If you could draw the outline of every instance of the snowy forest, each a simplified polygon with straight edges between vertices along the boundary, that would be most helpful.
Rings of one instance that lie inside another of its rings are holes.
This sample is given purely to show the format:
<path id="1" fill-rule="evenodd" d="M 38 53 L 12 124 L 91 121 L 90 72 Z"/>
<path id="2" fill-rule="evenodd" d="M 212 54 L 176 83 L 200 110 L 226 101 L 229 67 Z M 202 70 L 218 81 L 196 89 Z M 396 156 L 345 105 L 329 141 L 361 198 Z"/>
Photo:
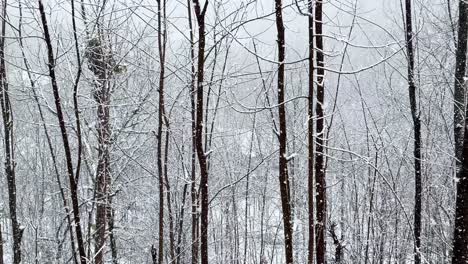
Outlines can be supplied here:
<path id="1" fill-rule="evenodd" d="M 210 264 L 315 264 L 468 263 L 468 130 L 468 79 L 467 74 L 468 2 L 464 0 L 0 0 L 0 264 Z"/>

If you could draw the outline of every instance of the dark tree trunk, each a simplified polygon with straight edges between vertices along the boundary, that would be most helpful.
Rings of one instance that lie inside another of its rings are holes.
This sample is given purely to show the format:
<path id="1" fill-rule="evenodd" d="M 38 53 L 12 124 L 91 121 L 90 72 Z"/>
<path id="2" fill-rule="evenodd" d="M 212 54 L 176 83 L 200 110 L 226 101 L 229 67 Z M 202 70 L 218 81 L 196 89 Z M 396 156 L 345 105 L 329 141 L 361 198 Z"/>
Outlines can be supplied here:
<path id="1" fill-rule="evenodd" d="M 465 108 L 465 96 L 464 81 L 466 66 L 467 38 L 468 34 L 468 3 L 462 0 L 459 0 L 458 42 L 456 56 L 455 86 L 454 90 L 455 132 L 455 151 L 457 159 L 461 161 L 461 167 L 457 173 L 457 188 L 455 222 L 453 244 L 453 253 L 452 264 L 459 264 L 468 262 L 468 252 L 467 248 L 468 242 L 468 133 L 463 129 L 466 122 L 466 115 L 463 123 L 463 111 Z"/>
<path id="2" fill-rule="evenodd" d="M 277 82 L 278 96 L 279 131 L 279 177 L 281 201 L 283 217 L 284 233 L 285 244 L 286 264 L 293 264 L 293 245 L 292 241 L 293 237 L 291 218 L 291 207 L 290 186 L 288 173 L 287 154 L 287 142 L 285 98 L 285 60 L 285 31 L 282 14 L 282 0 L 275 0 L 276 25 L 277 29 L 278 59 L 278 78 Z"/>
<path id="3" fill-rule="evenodd" d="M 421 212 L 422 194 L 421 161 L 421 124 L 417 104 L 415 80 L 414 67 L 414 51 L 413 44 L 412 17 L 411 0 L 406 0 L 405 7 L 406 14 L 405 29 L 406 45 L 408 65 L 408 78 L 410 106 L 413 123 L 414 135 L 414 151 L 413 149 L 414 157 L 415 179 L 415 194 L 414 217 L 414 256 L 415 264 L 421 264 L 421 258 L 420 250 L 421 244 Z"/>
<path id="4" fill-rule="evenodd" d="M 80 264 L 86 264 L 87 260 L 84 246 L 79 209 L 78 192 L 77 180 L 74 177 L 73 163 L 71 153 L 70 145 L 66 128 L 64 116 L 62 109 L 61 100 L 55 72 L 55 61 L 52 44 L 44 8 L 42 1 L 38 0 L 41 21 L 44 32 L 44 39 L 47 47 L 49 76 L 51 78 L 51 82 L 57 114 L 57 117 L 61 133 L 65 155 L 70 188 L 70 194 L 72 203 L 74 223 L 77 242 Z"/>
<path id="5" fill-rule="evenodd" d="M 315 155 L 316 191 L 316 244 L 317 264 L 326 264 L 326 226 L 327 206 L 325 170 L 324 157 L 324 147 L 325 141 L 324 137 L 325 133 L 323 103 L 324 105 L 324 56 L 323 52 L 322 19 L 322 0 L 317 0 L 315 7 L 315 31 L 316 47 L 317 83 L 316 124 L 316 129 L 317 133 Z"/>
<path id="6" fill-rule="evenodd" d="M 461 169 L 461 164 L 463 160 L 462 154 L 463 150 L 464 124 L 464 115 L 466 98 L 465 91 L 465 83 L 464 79 L 466 70 L 467 46 L 468 24 L 468 12 L 467 8 L 468 4 L 465 0 L 459 0 L 458 40 L 456 47 L 456 61 L 454 91 L 454 138 L 455 144 L 456 170 L 457 176 L 459 176 Z"/>
<path id="7" fill-rule="evenodd" d="M 82 72 L 82 61 L 79 46 L 76 23 L 75 1 L 71 0 L 71 4 L 72 24 L 76 56 L 78 67 L 73 89 L 73 101 L 74 111 L 76 126 L 76 133 L 78 144 L 78 149 L 75 173 L 75 181 L 78 182 L 79 181 L 82 157 L 82 138 L 80 116 L 80 112 L 78 108 L 78 87 Z M 69 223 L 70 241 L 71 239 L 73 258 L 75 263 L 77 263 L 75 246 L 74 245 L 74 236 L 72 231 L 72 227 L 69 210 L 65 196 L 62 186 L 60 178 L 59 173 L 55 164 L 56 162 L 55 158 L 53 158 L 56 173 L 66 213 L 67 213 L 67 219 Z M 46 127 L 42 112 L 42 110 L 40 110 L 44 128 L 48 141 L 50 152 L 54 157 L 52 146 Z M 40 108 L 39 100 L 35 100 L 39 108 Z M 24 56 L 24 60 L 26 60 L 25 54 Z M 31 77 L 31 84 L 33 84 Z M 34 94 L 36 93 L 34 90 Z"/>
<path id="8" fill-rule="evenodd" d="M 464 264 L 468 263 L 468 252 L 467 248 L 468 242 L 468 133 L 465 132 L 464 138 L 463 149 L 463 158 L 462 169 L 459 176 L 457 186 L 456 208 L 455 217 L 455 225 L 454 234 L 453 249 L 453 253 L 452 264 Z M 468 121 L 466 118 L 464 122 Z"/>
<path id="9" fill-rule="evenodd" d="M 208 264 L 208 215 L 209 211 L 208 188 L 208 174 L 206 158 L 203 145 L 203 102 L 204 104 L 203 95 L 204 75 L 205 53 L 205 15 L 208 5 L 208 0 L 206 0 L 203 8 L 200 4 L 199 0 L 193 0 L 196 17 L 198 25 L 198 54 L 197 77 L 196 120 L 196 150 L 200 168 L 200 182 L 201 204 L 201 235 L 200 239 L 201 245 L 201 264 Z"/>
<path id="10" fill-rule="evenodd" d="M 159 224 L 158 251 L 159 249 L 158 258 L 158 263 L 162 264 L 164 259 L 164 190 L 165 184 L 164 180 L 163 157 L 162 143 L 163 141 L 163 130 L 165 119 L 165 110 L 164 91 L 165 59 L 166 31 L 162 24 L 164 19 L 165 24 L 165 0 L 158 0 L 158 48 L 160 60 L 159 91 L 159 102 L 157 140 L 157 155 L 158 153 L 157 161 L 159 184 Z"/>
<path id="11" fill-rule="evenodd" d="M 314 90 L 314 19 L 312 15 L 313 13 L 313 0 L 308 0 L 308 30 L 309 40 L 308 44 L 309 52 L 309 56 L 308 60 L 309 64 L 308 89 L 308 240 L 308 264 L 314 264 L 314 243 L 315 237 L 314 230 L 315 232 L 314 209 L 314 194 L 315 196 L 314 187 L 314 133 L 313 114 L 314 108 L 313 104 Z"/>
<path id="12" fill-rule="evenodd" d="M 4 134 L 5 166 L 5 174 L 7 178 L 8 194 L 10 221 L 11 219 L 13 242 L 13 263 L 17 264 L 21 263 L 21 240 L 23 231 L 18 221 L 16 200 L 17 200 L 15 167 L 14 150 L 13 123 L 13 116 L 9 96 L 8 83 L 6 73 L 5 55 L 6 19 L 7 11 L 6 13 L 7 1 L 3 0 L 2 11 L 2 38 L 0 42 L 0 90 L 1 88 L 0 97 L 0 101 L 2 114 Z"/>

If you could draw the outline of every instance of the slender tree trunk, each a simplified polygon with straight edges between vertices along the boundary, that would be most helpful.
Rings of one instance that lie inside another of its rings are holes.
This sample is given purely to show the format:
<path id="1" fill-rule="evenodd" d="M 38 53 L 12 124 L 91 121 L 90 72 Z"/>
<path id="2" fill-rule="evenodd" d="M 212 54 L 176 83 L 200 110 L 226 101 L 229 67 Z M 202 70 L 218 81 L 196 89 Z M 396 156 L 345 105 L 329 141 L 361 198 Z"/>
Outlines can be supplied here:
<path id="1" fill-rule="evenodd" d="M 17 218 L 17 206 L 16 202 L 17 198 L 15 167 L 13 127 L 13 117 L 10 99 L 9 98 L 9 91 L 6 71 L 5 56 L 6 18 L 7 0 L 2 0 L 2 38 L 0 42 L 0 90 L 1 88 L 0 96 L 0 100 L 3 122 L 4 136 L 5 174 L 7 178 L 8 194 L 10 221 L 11 219 L 13 242 L 13 264 L 21 264 L 21 242 L 23 231 Z"/>
<path id="2" fill-rule="evenodd" d="M 175 244 L 174 221 L 174 217 L 173 212 L 171 195 L 171 191 L 168 174 L 168 169 L 167 163 L 168 165 L 169 142 L 169 136 L 170 132 L 169 121 L 167 117 L 165 117 L 166 130 L 165 135 L 165 147 L 164 154 L 165 152 L 164 161 L 164 177 L 166 192 L 167 206 L 168 210 L 169 230 L 169 239 L 170 261 L 171 263 L 176 260 L 175 255 Z"/>
<path id="3" fill-rule="evenodd" d="M 208 5 L 208 0 L 206 0 L 204 6 L 200 6 L 199 0 L 193 0 L 196 17 L 198 25 L 198 52 L 197 75 L 196 121 L 196 150 L 200 168 L 200 182 L 201 204 L 201 235 L 200 239 L 201 245 L 201 264 L 208 264 L 209 261 L 208 256 L 208 215 L 209 211 L 208 188 L 208 174 L 206 158 L 203 145 L 203 104 L 204 102 L 203 97 L 204 75 L 205 53 L 205 15 Z"/>
<path id="4" fill-rule="evenodd" d="M 315 6 L 315 35 L 316 45 L 317 85 L 316 122 L 316 129 L 317 133 L 315 154 L 316 192 L 316 242 L 316 248 L 317 264 L 326 264 L 326 225 L 327 207 L 326 186 L 324 156 L 324 147 L 325 141 L 324 137 L 325 133 L 323 103 L 324 105 L 324 61 L 322 27 L 322 0 L 317 0 Z"/>
<path id="5" fill-rule="evenodd" d="M 164 259 L 164 190 L 165 186 L 164 180 L 163 157 L 162 143 L 163 141 L 163 130 L 165 119 L 164 85 L 165 69 L 165 59 L 166 31 L 162 24 L 165 23 L 165 10 L 166 0 L 158 0 L 158 48 L 160 60 L 159 90 L 159 104 L 158 119 L 157 144 L 158 160 L 157 160 L 159 184 L 159 226 L 158 249 L 159 250 L 158 257 L 158 263 L 162 264 Z"/>
<path id="6" fill-rule="evenodd" d="M 82 157 L 82 138 L 80 116 L 78 106 L 78 88 L 82 72 L 82 61 L 80 52 L 78 39 L 77 32 L 76 22 L 75 1 L 71 0 L 71 4 L 72 24 L 76 56 L 78 67 L 73 88 L 73 101 L 74 111 L 76 126 L 76 134 L 78 142 L 78 149 L 76 165 L 75 174 L 75 182 L 79 181 L 81 165 Z M 72 250 L 73 254 L 74 262 L 77 263 L 75 246 L 74 245 L 74 236 L 72 230 L 69 210 L 67 204 L 61 183 L 58 172 L 57 167 L 55 164 L 55 157 L 54 160 L 54 164 L 59 186 L 61 190 L 68 221 L 70 226 L 70 238 L 73 249 Z M 48 143 L 52 155 L 53 151 L 52 145 L 48 137 Z M 44 128 L 47 135 L 47 131 L 44 119 L 42 117 L 44 126 Z M 40 107 L 38 100 L 36 100 L 38 107 Z M 26 59 L 25 55 L 22 56 Z M 29 76 L 31 80 L 31 76 Z M 36 93 L 34 90 L 34 94 Z"/>
<path id="7" fill-rule="evenodd" d="M 463 158 L 462 169 L 459 176 L 457 186 L 456 208 L 455 217 L 455 227 L 454 232 L 453 251 L 452 264 L 464 264 L 468 262 L 468 252 L 467 248 L 468 242 L 468 177 L 468 133 L 465 132 L 464 138 L 463 149 Z M 468 121 L 466 118 L 464 122 Z"/>
<path id="8" fill-rule="evenodd" d="M 82 62 L 79 48 L 79 44 L 78 40 L 76 22 L 75 5 L 74 0 L 72 0 L 71 3 L 72 23 L 75 48 L 76 56 L 78 67 L 73 89 L 73 98 L 74 112 L 76 123 L 76 131 L 78 142 L 78 152 L 76 164 L 75 175 L 76 181 L 80 180 L 79 179 L 81 166 L 82 154 L 82 144 L 81 125 L 79 112 L 78 105 L 78 87 L 82 72 Z"/>
<path id="9" fill-rule="evenodd" d="M 468 29 L 468 3 L 463 0 L 459 0 L 458 40 L 456 54 L 455 86 L 454 91 L 454 106 L 455 116 L 454 120 L 455 152 L 457 160 L 457 164 L 461 164 L 461 168 L 457 165 L 457 189 L 454 232 L 453 241 L 453 253 L 452 264 L 459 264 L 468 262 L 468 251 L 466 247 L 468 244 L 468 157 L 468 133 L 464 132 L 464 125 L 466 122 L 466 113 L 465 116 L 465 121 L 463 121 L 463 111 L 465 109 L 465 91 L 464 87 L 465 83 L 464 79 L 466 68 L 466 60 Z"/>
<path id="10" fill-rule="evenodd" d="M 275 0 L 276 25 L 277 29 L 278 59 L 278 78 L 277 82 L 278 96 L 279 126 L 279 177 L 281 201 L 283 216 L 284 234 L 285 244 L 286 264 L 293 264 L 293 253 L 292 234 L 293 236 L 291 221 L 291 208 L 290 185 L 288 172 L 287 155 L 287 142 L 285 98 L 285 63 L 285 31 L 282 14 L 282 0 Z"/>
<path id="11" fill-rule="evenodd" d="M 456 61 L 454 91 L 454 135 L 455 145 L 456 168 L 457 178 L 462 170 L 461 166 L 463 159 L 462 155 L 463 149 L 464 125 L 464 115 L 466 98 L 465 91 L 465 81 L 464 79 L 466 71 L 467 47 L 468 23 L 468 4 L 465 0 L 460 0 L 459 3 L 458 37 L 456 49 Z"/>
<path id="12" fill-rule="evenodd" d="M 82 264 L 86 264 L 87 260 L 82 236 L 80 215 L 79 211 L 78 190 L 77 182 L 74 176 L 73 164 L 68 136 L 65 123 L 64 114 L 62 110 L 61 99 L 55 73 L 55 61 L 52 44 L 44 8 L 42 1 L 38 0 L 41 21 L 44 32 L 44 37 L 47 48 L 48 56 L 48 63 L 49 75 L 51 82 L 57 114 L 57 117 L 61 133 L 65 155 L 70 188 L 70 193 L 72 204 L 76 237 L 80 262 Z"/>
<path id="13" fill-rule="evenodd" d="M 415 194 L 414 217 L 414 256 L 415 264 L 421 264 L 421 259 L 420 249 L 421 245 L 421 213 L 422 193 L 421 160 L 421 125 L 417 103 L 416 92 L 414 68 L 415 59 L 414 58 L 413 37 L 414 37 L 412 29 L 412 17 L 411 0 L 406 0 L 405 7 L 406 20 L 405 27 L 406 45 L 408 64 L 408 75 L 409 95 L 412 119 L 413 119 L 414 139 L 414 151 L 415 183 Z"/>
<path id="14" fill-rule="evenodd" d="M 313 0 L 308 0 L 308 27 L 309 43 L 308 41 L 309 54 L 308 63 L 309 61 L 308 92 L 308 264 L 314 264 L 314 245 L 315 235 L 314 202 L 315 190 L 314 181 L 314 126 L 313 122 L 314 108 L 313 104 L 314 90 L 314 28 L 313 7 Z"/>

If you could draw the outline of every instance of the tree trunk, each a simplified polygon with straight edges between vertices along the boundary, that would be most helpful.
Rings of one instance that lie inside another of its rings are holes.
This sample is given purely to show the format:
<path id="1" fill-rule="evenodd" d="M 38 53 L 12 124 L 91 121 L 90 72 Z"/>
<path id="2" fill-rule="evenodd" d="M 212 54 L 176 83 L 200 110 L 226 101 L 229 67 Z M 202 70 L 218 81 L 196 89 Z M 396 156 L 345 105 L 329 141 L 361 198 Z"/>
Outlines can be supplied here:
<path id="1" fill-rule="evenodd" d="M 457 176 L 458 178 L 461 170 L 462 170 L 461 166 L 463 159 L 462 153 L 463 151 L 464 123 L 464 115 L 466 98 L 465 91 L 465 80 L 464 80 L 466 69 L 468 24 L 468 4 L 465 0 L 460 0 L 459 3 L 458 38 L 456 49 L 456 53 L 454 93 L 454 136 L 455 144 L 456 170 Z"/>
<path id="2" fill-rule="evenodd" d="M 162 264 L 164 259 L 164 186 L 164 180 L 163 157 L 162 143 L 163 141 L 163 130 L 165 118 L 164 84 L 165 66 L 165 54 L 166 32 L 162 24 L 164 19 L 165 24 L 165 0 L 158 0 L 158 48 L 160 60 L 159 90 L 159 102 L 157 140 L 157 160 L 159 184 L 159 226 L 158 249 L 159 250 L 158 257 L 158 263 Z"/>
<path id="3" fill-rule="evenodd" d="M 13 263 L 17 264 L 21 263 L 21 240 L 23 231 L 17 219 L 16 188 L 15 162 L 14 153 L 13 121 L 13 116 L 9 96 L 8 81 L 7 81 L 5 57 L 6 21 L 6 15 L 7 1 L 3 0 L 2 11 L 2 38 L 0 44 L 0 90 L 1 88 L 0 97 L 0 101 L 2 114 L 4 134 L 5 166 L 5 174 L 7 178 L 8 194 L 10 221 L 11 219 L 13 242 Z"/>
<path id="4" fill-rule="evenodd" d="M 322 0 L 317 0 L 315 7 L 315 34 L 317 52 L 316 50 L 317 80 L 317 92 L 316 115 L 316 129 L 317 133 L 315 155 L 316 191 L 316 246 L 317 264 L 326 264 L 326 221 L 327 211 L 325 170 L 324 163 L 324 147 L 325 141 L 324 137 L 325 133 L 323 103 L 324 105 L 324 56 L 323 52 L 322 19 Z"/>
<path id="5" fill-rule="evenodd" d="M 413 149 L 414 157 L 415 179 L 415 194 L 414 217 L 414 256 L 415 264 L 421 264 L 421 258 L 420 250 L 421 244 L 421 213 L 422 193 L 421 160 L 421 124 L 417 104 L 415 80 L 414 67 L 414 57 L 413 38 L 414 36 L 412 30 L 412 17 L 411 0 L 406 0 L 405 7 L 406 20 L 405 27 L 406 45 L 408 64 L 408 78 L 410 106 L 413 123 L 414 135 L 414 151 Z"/>
<path id="6" fill-rule="evenodd" d="M 105 50 L 106 42 L 102 29 L 98 28 L 98 34 L 96 46 L 88 47 L 92 53 L 88 55 L 89 67 L 94 73 L 97 80 L 94 93 L 94 98 L 97 104 L 97 128 L 98 150 L 98 162 L 96 174 L 96 233 L 95 256 L 94 258 L 95 264 L 100 264 L 104 263 L 104 255 L 105 251 L 107 219 L 109 205 L 108 202 L 108 192 L 110 181 L 110 150 L 111 138 L 110 115 L 110 102 L 111 90 L 109 81 L 112 74 L 112 69 L 109 69 L 111 59 Z"/>
<path id="7" fill-rule="evenodd" d="M 293 236 L 291 221 L 291 206 L 290 187 L 287 162 L 287 142 L 285 96 L 285 86 L 284 82 L 285 68 L 285 31 L 282 14 L 282 0 L 275 0 L 276 25 L 277 29 L 278 59 L 278 81 L 277 79 L 278 99 L 279 127 L 279 174 L 280 190 L 283 219 L 285 244 L 286 264 L 293 264 L 293 253 L 292 234 Z"/>
<path id="8" fill-rule="evenodd" d="M 208 174 L 206 158 L 203 145 L 203 102 L 204 104 L 203 96 L 204 74 L 205 52 L 205 15 L 208 5 L 208 0 L 206 0 L 203 9 L 200 5 L 199 0 L 193 0 L 196 17 L 198 25 L 198 49 L 197 82 L 196 115 L 196 148 L 200 169 L 200 182 L 201 204 L 201 264 L 208 264 L 208 215 L 209 211 L 208 188 Z"/>
<path id="9" fill-rule="evenodd" d="M 309 52 L 309 56 L 308 60 L 309 64 L 308 89 L 308 264 L 314 264 L 314 243 L 315 237 L 314 230 L 315 232 L 314 209 L 314 194 L 315 196 L 314 187 L 314 134 L 313 113 L 314 109 L 313 105 L 314 87 L 314 19 L 312 15 L 313 13 L 313 0 L 308 0 L 308 30 L 309 40 L 308 44 Z"/>
<path id="10" fill-rule="evenodd" d="M 465 116 L 465 122 L 463 122 L 463 111 L 465 109 L 465 98 L 464 81 L 466 66 L 467 38 L 468 34 L 468 3 L 462 0 L 459 0 L 458 40 L 456 54 L 456 63 L 454 97 L 454 105 L 455 117 L 454 121 L 455 143 L 455 153 L 457 158 L 461 163 L 461 168 L 458 166 L 457 177 L 457 190 L 455 216 L 454 236 L 453 241 L 453 253 L 452 264 L 459 264 L 468 262 L 468 252 L 467 248 L 468 242 L 468 156 L 468 133 L 464 132 L 464 125 L 466 122 L 466 113 Z"/>
<path id="11" fill-rule="evenodd" d="M 166 116 L 165 121 L 166 126 L 165 139 L 165 147 L 164 154 L 165 152 L 164 161 L 164 177 L 166 192 L 167 206 L 168 210 L 169 230 L 169 240 L 170 262 L 172 263 L 176 261 L 175 252 L 175 244 L 174 221 L 174 217 L 173 212 L 171 195 L 171 191 L 168 174 L 167 166 L 168 162 L 169 144 L 169 133 L 170 135 L 169 128 L 170 130 L 168 118 Z"/>
<path id="12" fill-rule="evenodd" d="M 95 263 L 100 264 L 104 263 L 104 252 L 106 237 L 106 232 L 108 204 L 108 190 L 110 175 L 110 157 L 109 153 L 110 137 L 110 132 L 109 93 L 108 80 L 104 79 L 99 81 L 98 90 L 95 96 L 98 106 L 97 114 L 98 118 L 98 123 L 97 127 L 98 135 L 98 163 L 96 177 L 96 201 L 97 205 L 96 210 L 96 234 L 95 257 Z"/>
<path id="13" fill-rule="evenodd" d="M 81 229 L 81 223 L 79 210 L 78 191 L 77 181 L 74 177 L 73 163 L 71 153 L 70 145 L 66 128 L 63 110 L 62 111 L 61 99 L 55 73 L 55 61 L 52 44 L 44 8 L 42 1 L 38 0 L 41 21 L 44 32 L 44 39 L 47 47 L 49 76 L 51 81 L 58 121 L 61 133 L 65 155 L 70 188 L 70 193 L 72 204 L 76 237 L 80 262 L 82 264 L 86 264 L 87 259 L 84 247 L 83 237 Z"/>
<path id="14" fill-rule="evenodd" d="M 464 264 L 468 262 L 468 252 L 467 248 L 468 242 L 468 133 L 465 132 L 463 147 L 463 158 L 462 169 L 459 176 L 457 184 L 456 209 L 455 216 L 454 241 L 453 242 L 453 253 L 452 264 Z M 464 122 L 468 121 L 466 118 Z"/>

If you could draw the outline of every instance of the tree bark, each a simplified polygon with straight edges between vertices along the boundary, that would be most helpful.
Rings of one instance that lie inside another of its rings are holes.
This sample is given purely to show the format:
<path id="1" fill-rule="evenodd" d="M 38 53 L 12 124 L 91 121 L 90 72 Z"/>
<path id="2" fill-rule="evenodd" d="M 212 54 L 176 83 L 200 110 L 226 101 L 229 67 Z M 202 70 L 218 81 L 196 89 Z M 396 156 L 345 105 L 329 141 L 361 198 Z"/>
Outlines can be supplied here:
<path id="1" fill-rule="evenodd" d="M 421 220 L 422 188 L 421 165 L 421 125 L 417 103 L 414 67 L 415 60 L 414 56 L 412 22 L 412 17 L 411 0 L 405 0 L 405 16 L 406 14 L 405 29 L 406 45 L 408 64 L 407 68 L 408 70 L 408 84 L 411 113 L 413 122 L 414 142 L 414 147 L 413 152 L 414 156 L 415 180 L 415 194 L 414 217 L 414 256 L 415 264 L 421 264 L 421 258 L 420 250 L 421 244 Z"/>
<path id="2" fill-rule="evenodd" d="M 84 247 L 79 209 L 78 192 L 78 188 L 76 180 L 74 177 L 73 163 L 71 153 L 70 145 L 66 128 L 63 110 L 62 109 L 61 100 L 55 72 L 55 61 L 52 44 L 44 8 L 42 1 L 38 0 L 41 21 L 44 32 L 44 39 L 47 47 L 49 76 L 51 80 L 51 84 L 53 92 L 58 121 L 61 133 L 65 155 L 70 188 L 70 193 L 72 204 L 76 237 L 77 238 L 77 242 L 79 257 L 80 264 L 86 264 L 87 259 Z"/>
<path id="3" fill-rule="evenodd" d="M 468 252 L 467 248 L 468 242 L 468 134 L 463 127 L 467 121 L 465 112 L 465 122 L 463 122 L 463 111 L 465 109 L 465 91 L 464 87 L 465 83 L 464 79 L 466 68 L 467 39 L 468 33 L 468 3 L 462 0 L 459 0 L 458 40 L 456 54 L 456 61 L 454 97 L 454 106 L 455 116 L 454 120 L 455 144 L 455 153 L 458 160 L 457 164 L 461 164 L 461 168 L 457 165 L 457 189 L 454 232 L 453 241 L 453 251 L 452 264 L 459 264 L 468 262 Z"/>
<path id="4" fill-rule="evenodd" d="M 316 242 L 316 250 L 317 264 L 326 264 L 326 225 L 327 207 L 326 186 L 324 156 L 324 147 L 325 141 L 324 137 L 325 133 L 323 103 L 324 105 L 324 56 L 323 52 L 322 19 L 322 0 L 317 0 L 315 6 L 315 30 L 316 50 L 317 83 L 316 122 L 316 129 L 317 133 L 315 154 L 316 192 Z"/>
<path id="5" fill-rule="evenodd" d="M 282 0 L 275 0 L 275 9 L 277 33 L 278 55 L 278 77 L 277 81 L 278 97 L 279 130 L 279 174 L 280 190 L 283 219 L 284 231 L 286 263 L 291 264 L 293 263 L 293 249 L 292 238 L 291 209 L 290 184 L 289 180 L 287 158 L 287 135 L 285 97 L 285 40 L 285 31 L 282 14 Z"/>
<path id="6" fill-rule="evenodd" d="M 459 3 L 458 37 L 456 48 L 456 53 L 454 93 L 454 138 L 455 144 L 456 172 L 458 178 L 461 170 L 462 170 L 461 165 L 463 161 L 463 157 L 462 154 L 463 150 L 464 124 L 465 126 L 464 115 L 466 98 L 465 91 L 465 80 L 464 80 L 466 69 L 468 24 L 468 4 L 465 0 L 460 0 Z"/>
<path id="7" fill-rule="evenodd" d="M 104 253 L 106 237 L 107 214 L 108 208 L 108 189 L 110 174 L 109 146 L 110 144 L 110 129 L 109 96 L 107 93 L 105 86 L 108 86 L 107 81 L 105 81 L 99 84 L 101 89 L 96 96 L 98 107 L 97 113 L 98 119 L 98 125 L 97 129 L 98 133 L 98 163 L 96 177 L 96 201 L 97 205 L 96 210 L 96 234 L 95 257 L 95 263 L 100 264 L 104 263 Z"/>
<path id="8" fill-rule="evenodd" d="M 158 113 L 157 148 L 158 158 L 157 162 L 159 183 L 159 226 L 158 249 L 159 250 L 158 257 L 158 263 L 162 264 L 164 259 L 164 190 L 165 184 L 164 180 L 163 157 L 162 143 L 163 139 L 163 130 L 165 119 L 164 85 L 165 65 L 165 50 L 166 36 L 165 27 L 163 30 L 162 19 L 165 19 L 165 0 L 158 0 L 158 48 L 160 60 L 159 89 L 159 102 L 158 106 L 159 110 Z"/>
<path id="9" fill-rule="evenodd" d="M 203 145 L 203 104 L 204 102 L 203 97 L 204 75 L 205 53 L 205 15 L 208 5 L 208 0 L 206 0 L 203 8 L 200 4 L 199 0 L 193 0 L 196 17 L 198 25 L 198 52 L 197 75 L 196 121 L 196 150 L 200 168 L 200 183 L 201 205 L 201 232 L 200 236 L 201 248 L 201 264 L 208 264 L 209 261 L 208 256 L 208 215 L 209 211 L 208 188 L 208 174 L 206 158 Z"/>
<path id="10" fill-rule="evenodd" d="M 464 264 L 468 262 L 468 251 L 467 247 L 468 243 L 468 133 L 465 132 L 464 136 L 463 151 L 463 158 L 462 169 L 459 176 L 457 184 L 457 193 L 456 200 L 455 219 L 454 236 L 453 247 L 453 251 L 452 264 Z M 466 118 L 464 122 L 468 121 Z"/>
<path id="11" fill-rule="evenodd" d="M 2 11 L 2 38 L 0 42 L 0 90 L 1 88 L 0 97 L 0 101 L 3 121 L 4 137 L 5 173 L 7 180 L 8 191 L 9 211 L 12 228 L 13 244 L 13 263 L 17 264 L 21 263 L 21 240 L 23 231 L 18 221 L 17 212 L 17 203 L 16 205 L 17 197 L 15 168 L 14 147 L 13 124 L 13 117 L 10 99 L 9 98 L 9 91 L 6 70 L 5 55 L 6 23 L 6 15 L 7 1 L 3 0 Z"/>
<path id="12" fill-rule="evenodd" d="M 101 29 L 98 29 L 98 47 L 93 48 L 93 55 L 100 60 L 89 60 L 92 68 L 97 79 L 96 85 L 94 93 L 94 98 L 97 104 L 97 126 L 98 148 L 98 164 L 96 174 L 96 230 L 95 259 L 95 264 L 100 264 L 104 263 L 104 259 L 106 236 L 106 232 L 108 209 L 108 192 L 110 181 L 110 150 L 111 138 L 110 115 L 110 96 L 111 96 L 109 79 L 111 78 L 111 69 L 109 69 L 109 55 L 104 53 L 105 39 Z"/>

